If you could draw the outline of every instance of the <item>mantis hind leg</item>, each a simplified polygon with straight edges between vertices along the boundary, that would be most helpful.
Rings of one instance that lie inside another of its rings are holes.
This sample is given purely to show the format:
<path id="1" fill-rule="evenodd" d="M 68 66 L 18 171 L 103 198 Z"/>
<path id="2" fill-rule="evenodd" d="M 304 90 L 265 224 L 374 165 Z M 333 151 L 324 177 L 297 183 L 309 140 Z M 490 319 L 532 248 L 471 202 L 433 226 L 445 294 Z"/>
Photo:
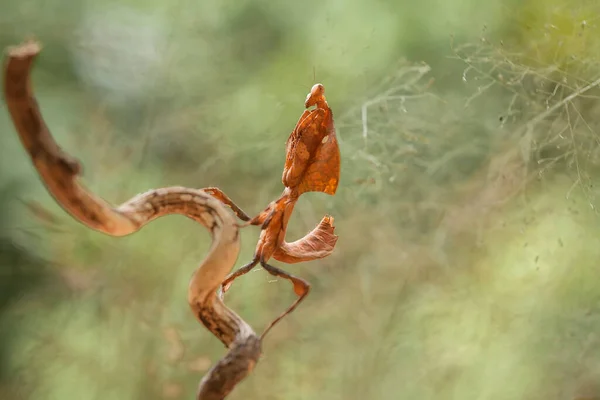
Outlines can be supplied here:
<path id="1" fill-rule="evenodd" d="M 268 325 L 261 335 L 261 339 L 280 321 L 287 315 L 291 313 L 309 293 L 310 289 L 310 284 L 302 279 L 294 276 L 276 267 L 272 266 L 261 260 L 260 264 L 264 269 L 272 275 L 286 279 L 293 283 L 294 292 L 299 296 L 292 305 Z"/>
<path id="2" fill-rule="evenodd" d="M 258 257 L 255 257 L 251 262 L 241 267 L 227 276 L 221 284 L 221 290 L 220 297 L 222 298 L 223 294 L 227 291 L 235 279 L 249 272 L 257 265 L 259 261 Z"/>

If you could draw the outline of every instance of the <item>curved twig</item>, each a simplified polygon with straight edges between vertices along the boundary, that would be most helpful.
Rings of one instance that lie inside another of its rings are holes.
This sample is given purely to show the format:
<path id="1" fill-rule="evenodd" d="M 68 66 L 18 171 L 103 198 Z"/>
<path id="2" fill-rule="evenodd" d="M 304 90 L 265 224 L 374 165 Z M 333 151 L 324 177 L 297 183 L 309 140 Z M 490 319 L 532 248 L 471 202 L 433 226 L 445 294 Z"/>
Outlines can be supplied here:
<path id="1" fill-rule="evenodd" d="M 188 291 L 188 301 L 193 312 L 201 323 L 229 348 L 229 352 L 207 373 L 200 383 L 197 400 L 213 400 L 222 399 L 245 377 L 251 372 L 261 353 L 261 342 L 251 327 L 234 312 L 225 306 L 217 294 L 220 284 L 236 262 L 240 247 L 239 229 L 233 217 L 219 201 L 203 190 L 180 187 L 172 187 L 153 190 L 138 195 L 117 207 L 112 206 L 88 191 L 77 179 L 81 169 L 79 162 L 63 152 L 54 140 L 43 120 L 31 88 L 30 72 L 34 59 L 41 49 L 37 42 L 29 42 L 8 51 L 7 58 L 4 68 L 4 93 L 9 112 L 22 142 L 47 189 L 60 205 L 77 220 L 90 228 L 112 236 L 123 236 L 136 232 L 152 220 L 168 214 L 181 214 L 202 224 L 211 232 L 213 243 L 207 256 L 193 274 Z"/>

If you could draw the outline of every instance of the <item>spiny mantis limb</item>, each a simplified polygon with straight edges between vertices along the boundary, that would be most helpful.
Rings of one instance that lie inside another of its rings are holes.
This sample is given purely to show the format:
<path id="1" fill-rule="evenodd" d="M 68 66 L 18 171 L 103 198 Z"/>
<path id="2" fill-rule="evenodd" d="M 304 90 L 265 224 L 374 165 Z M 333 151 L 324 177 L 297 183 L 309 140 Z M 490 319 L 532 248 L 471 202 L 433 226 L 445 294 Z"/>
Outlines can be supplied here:
<path id="1" fill-rule="evenodd" d="M 4 67 L 4 95 L 11 118 L 23 145 L 27 151 L 45 186 L 58 203 L 77 220 L 92 229 L 114 236 L 122 236 L 134 233 L 153 220 L 167 214 L 182 214 L 206 226 L 212 236 L 213 244 L 203 263 L 195 270 L 188 289 L 188 302 L 197 319 L 230 350 L 202 379 L 197 394 L 197 400 L 220 400 L 225 398 L 237 384 L 252 371 L 261 354 L 261 341 L 249 325 L 223 303 L 216 293 L 222 281 L 237 260 L 240 246 L 239 227 L 221 202 L 202 190 L 179 187 L 162 188 L 143 193 L 115 208 L 83 187 L 78 180 L 81 169 L 78 162 L 62 151 L 53 138 L 43 119 L 32 91 L 30 72 L 34 59 L 41 50 L 39 43 L 31 41 L 8 51 Z"/>
<path id="2" fill-rule="evenodd" d="M 228 291 L 233 281 L 239 277 L 251 271 L 259 262 L 259 257 L 255 256 L 252 261 L 243 266 L 239 268 L 235 271 L 229 274 L 223 281 L 221 285 L 221 293 L 223 294 Z"/>
<path id="3" fill-rule="evenodd" d="M 280 321 L 286 316 L 295 310 L 295 309 L 304 299 L 309 294 L 310 288 L 310 284 L 306 281 L 290 274 L 283 270 L 268 264 L 262 259 L 260 263 L 264 269 L 272 275 L 289 280 L 293 285 L 294 291 L 298 297 L 288 308 L 270 323 L 261 335 L 261 339 Z"/>
<path id="4" fill-rule="evenodd" d="M 279 268 L 267 264 L 264 260 L 260 260 L 260 256 L 255 256 L 251 262 L 241 267 L 227 276 L 221 286 L 220 296 L 222 298 L 224 294 L 230 287 L 232 283 L 236 278 L 249 272 L 260 263 L 260 264 L 266 271 L 272 275 L 289 280 L 293 285 L 294 291 L 298 297 L 285 311 L 272 321 L 270 322 L 261 335 L 261 339 L 280 321 L 286 316 L 291 313 L 308 294 L 310 290 L 310 284 L 304 280 L 294 276 Z"/>
<path id="5" fill-rule="evenodd" d="M 224 193 L 221 189 L 214 187 L 203 188 L 203 190 L 220 201 L 224 204 L 231 208 L 233 212 L 237 215 L 239 219 L 246 222 L 250 222 L 251 218 Z"/>

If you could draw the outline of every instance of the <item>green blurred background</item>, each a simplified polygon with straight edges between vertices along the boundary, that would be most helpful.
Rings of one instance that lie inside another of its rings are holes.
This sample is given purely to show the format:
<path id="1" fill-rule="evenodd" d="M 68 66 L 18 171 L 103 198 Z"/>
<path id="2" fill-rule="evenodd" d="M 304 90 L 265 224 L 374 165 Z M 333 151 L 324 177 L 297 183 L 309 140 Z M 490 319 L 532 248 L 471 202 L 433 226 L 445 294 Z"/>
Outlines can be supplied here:
<path id="1" fill-rule="evenodd" d="M 313 193 L 302 196 L 290 223 L 288 240 L 304 235 L 327 213 L 334 215 L 339 242 L 332 257 L 283 268 L 312 282 L 313 291 L 304 303 L 269 335 L 258 368 L 230 395 L 230 399 L 600 399 L 600 223 L 597 194 L 600 175 L 600 61 L 600 4 L 595 0 L 543 0 L 303 1 L 125 1 L 1 0 L 0 44 L 3 49 L 34 35 L 45 45 L 34 69 L 35 89 L 45 118 L 58 141 L 83 162 L 86 185 L 115 204 L 147 189 L 170 185 L 219 186 L 246 211 L 255 215 L 280 193 L 285 141 L 302 111 L 305 97 L 313 83 L 322 82 L 335 118 L 342 156 L 342 177 L 336 196 Z M 2 102 L 0 116 L 0 399 L 192 399 L 201 375 L 224 354 L 224 347 L 194 319 L 186 303 L 187 280 L 209 247 L 208 232 L 182 217 L 162 218 L 131 237 L 116 239 L 88 230 L 71 219 L 47 195 L 18 140 Z M 289 285 L 258 270 L 237 281 L 226 301 L 259 331 L 295 298 Z M 245 229 L 238 267 L 251 258 L 259 231 Z"/>

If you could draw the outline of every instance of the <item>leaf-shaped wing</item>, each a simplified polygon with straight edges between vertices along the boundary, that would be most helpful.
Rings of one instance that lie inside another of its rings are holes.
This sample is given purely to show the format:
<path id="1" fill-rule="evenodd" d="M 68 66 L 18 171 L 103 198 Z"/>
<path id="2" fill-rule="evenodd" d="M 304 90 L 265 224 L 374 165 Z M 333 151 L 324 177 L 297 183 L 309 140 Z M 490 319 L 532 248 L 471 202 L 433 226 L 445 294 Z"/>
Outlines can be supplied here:
<path id="1" fill-rule="evenodd" d="M 323 192 L 330 195 L 334 195 L 338 186 L 340 174 L 340 153 L 338 144 L 331 109 L 325 114 L 325 119 L 320 128 L 325 131 L 315 153 L 312 157 L 301 181 L 298 187 L 298 194 L 312 191 Z"/>

